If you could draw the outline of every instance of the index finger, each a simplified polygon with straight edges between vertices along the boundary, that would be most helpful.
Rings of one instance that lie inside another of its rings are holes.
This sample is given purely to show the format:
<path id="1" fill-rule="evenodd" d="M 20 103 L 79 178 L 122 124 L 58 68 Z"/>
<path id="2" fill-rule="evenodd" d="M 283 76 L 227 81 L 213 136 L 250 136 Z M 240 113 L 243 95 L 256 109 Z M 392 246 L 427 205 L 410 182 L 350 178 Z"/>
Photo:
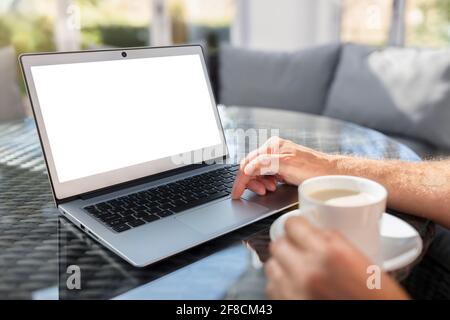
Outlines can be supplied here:
<path id="1" fill-rule="evenodd" d="M 300 268 L 302 268 L 302 264 L 305 260 L 305 252 L 297 247 L 286 238 L 281 238 L 270 244 L 270 248 L 271 258 L 278 262 L 281 268 L 288 274 L 293 275 L 298 274 Z"/>
<path id="2" fill-rule="evenodd" d="M 243 171 L 243 169 L 240 169 L 237 174 L 234 182 L 231 195 L 232 199 L 239 199 L 245 190 L 247 186 L 247 185 L 252 178 L 251 176 L 247 176 Z"/>

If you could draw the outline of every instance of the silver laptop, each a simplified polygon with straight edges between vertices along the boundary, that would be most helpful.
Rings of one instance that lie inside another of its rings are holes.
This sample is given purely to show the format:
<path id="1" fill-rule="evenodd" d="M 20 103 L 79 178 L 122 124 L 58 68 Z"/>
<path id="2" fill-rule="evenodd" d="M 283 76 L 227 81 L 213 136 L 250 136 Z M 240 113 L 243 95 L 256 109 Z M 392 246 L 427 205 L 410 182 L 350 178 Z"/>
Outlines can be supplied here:
<path id="1" fill-rule="evenodd" d="M 56 204 L 60 212 L 83 231 L 133 265 L 143 267 L 268 216 L 297 203 L 296 187 L 281 186 L 278 191 L 266 197 L 259 197 L 247 190 L 241 200 L 230 200 L 230 192 L 237 166 L 227 164 L 228 151 L 216 104 L 213 96 L 201 47 L 197 46 L 146 48 L 43 54 L 23 54 L 20 59 L 46 162 Z"/>

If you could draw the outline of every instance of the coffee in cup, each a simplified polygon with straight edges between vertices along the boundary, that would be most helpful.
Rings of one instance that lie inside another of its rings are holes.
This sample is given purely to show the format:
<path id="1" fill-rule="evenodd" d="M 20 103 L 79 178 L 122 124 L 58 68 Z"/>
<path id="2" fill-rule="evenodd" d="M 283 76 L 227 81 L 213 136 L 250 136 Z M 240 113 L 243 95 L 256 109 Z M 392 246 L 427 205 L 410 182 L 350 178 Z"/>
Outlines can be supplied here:
<path id="1" fill-rule="evenodd" d="M 376 263 L 380 262 L 380 219 L 386 208 L 387 191 L 383 186 L 374 181 L 358 177 L 348 176 L 323 176 L 306 180 L 299 187 L 300 211 L 310 222 L 320 228 L 335 230 L 339 232 L 351 242 L 370 259 Z"/>

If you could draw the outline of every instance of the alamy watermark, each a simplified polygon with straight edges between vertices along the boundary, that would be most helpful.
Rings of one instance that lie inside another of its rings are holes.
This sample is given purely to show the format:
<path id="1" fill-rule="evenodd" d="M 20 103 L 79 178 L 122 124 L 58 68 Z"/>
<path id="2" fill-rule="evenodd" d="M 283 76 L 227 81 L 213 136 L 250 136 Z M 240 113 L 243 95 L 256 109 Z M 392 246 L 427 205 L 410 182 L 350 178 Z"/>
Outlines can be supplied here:
<path id="1" fill-rule="evenodd" d="M 66 21 L 67 26 L 68 30 L 81 30 L 81 10 L 79 6 L 75 4 L 71 4 L 67 6 L 66 13 L 67 16 Z"/>
<path id="2" fill-rule="evenodd" d="M 177 154 L 171 157 L 171 161 L 176 165 L 189 165 L 203 162 L 207 164 L 237 164 L 252 151 L 258 154 L 257 150 L 270 138 L 279 136 L 279 129 L 228 129 L 224 131 L 227 138 L 227 143 L 232 148 L 228 158 L 221 157 L 227 153 L 226 146 L 225 144 L 221 144 L 185 153 Z M 267 170 L 266 174 L 270 174 L 270 172 L 276 172 L 278 167 L 278 162 L 276 157 L 273 157 L 272 161 L 267 161 L 265 168 Z M 270 153 L 276 153 L 276 147 L 275 145 L 270 149 Z M 266 152 L 261 151 L 260 154 L 264 154 Z"/>
<path id="3" fill-rule="evenodd" d="M 80 290 L 81 288 L 81 270 L 79 266 L 77 265 L 71 265 L 67 267 L 66 272 L 66 273 L 70 275 L 68 276 L 66 282 L 66 286 L 68 290 Z"/>
<path id="4" fill-rule="evenodd" d="M 382 272 L 381 268 L 377 265 L 369 265 L 366 270 L 366 273 L 369 275 L 366 281 L 366 285 L 369 290 L 374 290 L 374 289 L 378 290 L 381 289 L 381 276 Z"/>

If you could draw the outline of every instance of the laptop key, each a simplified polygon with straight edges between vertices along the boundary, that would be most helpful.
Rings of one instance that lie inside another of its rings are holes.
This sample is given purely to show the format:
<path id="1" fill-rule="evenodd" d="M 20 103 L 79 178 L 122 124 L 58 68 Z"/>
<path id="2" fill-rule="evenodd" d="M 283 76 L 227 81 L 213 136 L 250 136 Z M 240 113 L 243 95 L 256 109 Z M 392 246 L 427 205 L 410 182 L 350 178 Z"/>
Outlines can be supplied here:
<path id="1" fill-rule="evenodd" d="M 166 204 L 170 202 L 170 199 L 166 198 L 162 199 L 158 201 L 160 204 Z"/>
<path id="2" fill-rule="evenodd" d="M 103 211 L 99 209 L 94 206 L 89 206 L 91 207 L 86 207 L 85 210 L 91 214 L 96 215 L 103 213 L 101 212 Z"/>
<path id="3" fill-rule="evenodd" d="M 97 207 L 97 208 L 101 210 L 113 209 L 112 208 L 114 207 L 107 203 L 102 203 L 95 206 Z"/>
<path id="4" fill-rule="evenodd" d="M 124 216 L 128 216 L 131 215 L 135 213 L 135 211 L 131 209 L 128 209 L 123 211 L 120 213 Z"/>
<path id="5" fill-rule="evenodd" d="M 136 220 L 128 222 L 127 223 L 129 226 L 134 227 L 135 227 L 145 224 L 145 222 L 144 221 L 140 219 L 136 219 Z"/>
<path id="6" fill-rule="evenodd" d="M 161 213 L 163 210 L 159 208 L 152 208 L 154 209 L 143 211 L 147 214 L 153 214 L 153 215 Z"/>
<path id="7" fill-rule="evenodd" d="M 227 186 L 223 185 L 215 187 L 216 190 L 223 191 L 227 189 Z"/>
<path id="8" fill-rule="evenodd" d="M 176 200 L 171 203 L 176 207 L 183 206 L 187 204 L 187 202 L 182 200 Z"/>
<path id="9" fill-rule="evenodd" d="M 153 208 L 157 207 L 159 203 L 156 201 L 152 201 L 145 203 L 144 206 L 150 209 Z"/>
<path id="10" fill-rule="evenodd" d="M 202 199 L 208 198 L 208 194 L 205 192 L 201 192 L 203 193 L 199 193 L 195 195 L 197 198 Z"/>
<path id="11" fill-rule="evenodd" d="M 198 199 L 197 197 L 189 195 L 185 195 L 187 196 L 184 196 L 183 200 L 188 203 L 194 201 Z"/>
<path id="12" fill-rule="evenodd" d="M 147 222 L 152 222 L 160 219 L 160 217 L 156 215 L 147 215 L 144 217 L 142 217 L 143 220 Z"/>
<path id="13" fill-rule="evenodd" d="M 171 204 L 169 203 L 166 203 L 159 205 L 159 208 L 165 210 L 174 208 L 175 207 Z"/>
<path id="14" fill-rule="evenodd" d="M 131 222 L 136 220 L 137 218 L 132 215 L 122 218 L 122 220 L 124 223 L 127 222 Z"/>
<path id="15" fill-rule="evenodd" d="M 169 210 L 164 210 L 166 211 L 163 211 L 157 214 L 158 216 L 162 218 L 167 217 L 171 215 L 173 215 L 174 212 L 173 212 Z"/>
<path id="16" fill-rule="evenodd" d="M 100 220 L 106 223 L 109 223 L 111 221 L 117 220 L 121 218 L 121 216 L 117 214 L 110 214 L 108 215 L 107 215 L 99 217 Z"/>
<path id="17" fill-rule="evenodd" d="M 112 229 L 117 232 L 119 232 L 119 233 L 130 229 L 130 226 L 129 226 L 125 224 L 121 224 L 123 225 L 118 225 L 113 227 Z"/>
<path id="18" fill-rule="evenodd" d="M 117 219 L 115 220 L 109 221 L 106 223 L 110 226 L 124 225 L 126 223 L 121 219 Z"/>

